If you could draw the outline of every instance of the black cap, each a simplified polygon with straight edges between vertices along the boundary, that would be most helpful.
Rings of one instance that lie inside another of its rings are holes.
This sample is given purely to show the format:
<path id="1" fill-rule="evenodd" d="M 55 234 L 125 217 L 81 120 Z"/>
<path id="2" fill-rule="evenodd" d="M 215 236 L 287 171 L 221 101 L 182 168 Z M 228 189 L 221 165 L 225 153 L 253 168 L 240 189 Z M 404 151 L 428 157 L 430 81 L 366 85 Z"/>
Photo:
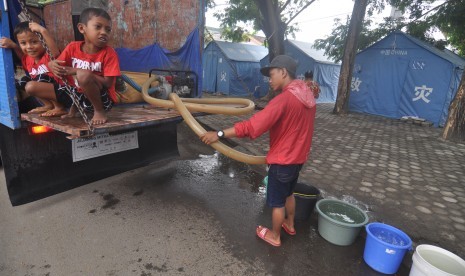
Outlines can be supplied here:
<path id="1" fill-rule="evenodd" d="M 292 58 L 286 55 L 277 55 L 271 62 L 269 66 L 261 68 L 260 71 L 265 76 L 269 77 L 270 73 L 271 68 L 284 68 L 293 76 L 295 76 L 297 66 L 297 62 Z"/>

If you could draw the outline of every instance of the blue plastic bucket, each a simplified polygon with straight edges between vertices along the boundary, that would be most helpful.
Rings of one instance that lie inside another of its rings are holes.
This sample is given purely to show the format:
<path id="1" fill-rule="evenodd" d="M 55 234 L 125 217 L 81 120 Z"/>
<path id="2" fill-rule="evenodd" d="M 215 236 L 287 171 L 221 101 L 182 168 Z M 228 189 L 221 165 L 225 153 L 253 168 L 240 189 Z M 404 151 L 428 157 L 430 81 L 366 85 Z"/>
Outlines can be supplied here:
<path id="1" fill-rule="evenodd" d="M 389 225 L 377 222 L 366 225 L 366 229 L 367 235 L 364 253 L 364 260 L 370 267 L 379 272 L 387 274 L 394 274 L 398 269 L 407 250 L 412 250 L 412 241 L 405 233 L 398 229 Z"/>

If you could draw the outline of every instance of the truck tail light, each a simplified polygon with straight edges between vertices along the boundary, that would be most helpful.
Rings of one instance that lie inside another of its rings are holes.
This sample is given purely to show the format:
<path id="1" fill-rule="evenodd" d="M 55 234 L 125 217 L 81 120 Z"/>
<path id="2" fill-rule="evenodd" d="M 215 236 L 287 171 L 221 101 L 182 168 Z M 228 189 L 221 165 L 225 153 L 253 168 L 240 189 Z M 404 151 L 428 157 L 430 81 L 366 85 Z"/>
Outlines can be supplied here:
<path id="1" fill-rule="evenodd" d="M 53 132 L 54 131 L 53 129 L 46 126 L 39 125 L 35 125 L 30 127 L 30 134 L 40 134 L 49 132 Z"/>

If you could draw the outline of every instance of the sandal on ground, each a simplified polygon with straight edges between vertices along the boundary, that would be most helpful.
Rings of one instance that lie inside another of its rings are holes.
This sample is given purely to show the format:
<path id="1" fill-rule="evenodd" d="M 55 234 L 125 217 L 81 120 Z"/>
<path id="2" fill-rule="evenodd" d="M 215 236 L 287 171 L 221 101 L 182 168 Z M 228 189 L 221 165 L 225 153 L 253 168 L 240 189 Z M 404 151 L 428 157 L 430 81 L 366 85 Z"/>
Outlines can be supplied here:
<path id="1" fill-rule="evenodd" d="M 295 231 L 290 231 L 290 230 L 287 226 L 287 225 L 283 223 L 282 226 L 282 227 L 286 233 L 292 236 L 296 235 L 296 231 L 294 230 Z"/>
<path id="2" fill-rule="evenodd" d="M 270 231 L 268 228 L 262 226 L 258 226 L 256 229 L 256 233 L 258 237 L 262 239 L 264 241 L 273 246 L 278 247 L 282 244 L 281 243 L 277 243 L 266 238 L 266 233 Z"/>

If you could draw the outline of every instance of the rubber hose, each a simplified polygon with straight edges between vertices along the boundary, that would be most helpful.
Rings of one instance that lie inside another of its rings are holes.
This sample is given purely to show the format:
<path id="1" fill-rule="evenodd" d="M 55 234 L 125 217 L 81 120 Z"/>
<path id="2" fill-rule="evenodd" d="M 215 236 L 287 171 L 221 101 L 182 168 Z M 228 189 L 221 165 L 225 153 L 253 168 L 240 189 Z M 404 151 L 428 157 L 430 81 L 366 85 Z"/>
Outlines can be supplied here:
<path id="1" fill-rule="evenodd" d="M 249 114 L 256 108 L 253 102 L 247 99 L 235 98 L 226 98 L 216 99 L 210 98 L 206 99 L 184 98 L 181 100 L 186 103 L 185 105 L 190 112 L 202 112 L 214 114 L 237 115 L 242 115 Z M 148 103 L 159 107 L 170 108 L 174 109 L 175 107 L 173 102 L 169 100 L 164 100 L 151 97 L 147 92 L 149 88 L 151 83 L 156 80 L 157 76 L 153 74 L 142 86 L 142 96 L 144 100 Z M 224 106 L 229 104 L 230 105 L 241 105 L 244 107 L 237 108 L 239 107 Z"/>
<path id="2" fill-rule="evenodd" d="M 140 86 L 132 79 L 128 76 L 124 74 L 122 74 L 121 77 L 124 81 L 132 87 L 139 92 L 141 92 L 141 86 Z M 160 89 L 157 87 L 153 87 L 149 89 L 148 93 L 151 94 L 152 94 L 158 90 Z"/>
<path id="3" fill-rule="evenodd" d="M 155 80 L 156 76 L 152 76 L 142 85 L 142 95 L 145 101 L 156 106 L 168 108 L 176 108 L 188 125 L 200 138 L 206 131 L 195 119 L 190 112 L 193 111 L 219 114 L 236 115 L 249 114 L 254 108 L 254 104 L 252 101 L 245 99 L 233 99 L 229 98 L 219 99 L 181 99 L 176 93 L 172 93 L 169 95 L 170 101 L 157 99 L 150 96 L 147 91 L 151 83 Z M 219 152 L 237 161 L 238 161 L 253 165 L 266 164 L 265 156 L 256 156 L 245 154 L 233 149 L 218 141 L 210 145 Z M 237 104 L 238 102 L 246 107 L 241 108 L 223 107 L 216 107 L 207 104 L 213 103 L 216 104 L 221 103 L 230 104 L 232 103 Z M 185 105 L 184 102 L 191 102 Z M 250 111 L 250 105 L 252 105 L 252 109 Z"/>
<path id="4" fill-rule="evenodd" d="M 245 154 L 233 149 L 218 141 L 210 145 L 219 152 L 235 160 L 246 163 L 255 165 L 262 164 L 266 163 L 264 156 L 256 156 Z M 183 103 L 179 97 L 176 93 L 171 93 L 169 96 L 173 102 L 177 110 L 189 126 L 199 137 L 207 132 L 195 119 Z"/>

